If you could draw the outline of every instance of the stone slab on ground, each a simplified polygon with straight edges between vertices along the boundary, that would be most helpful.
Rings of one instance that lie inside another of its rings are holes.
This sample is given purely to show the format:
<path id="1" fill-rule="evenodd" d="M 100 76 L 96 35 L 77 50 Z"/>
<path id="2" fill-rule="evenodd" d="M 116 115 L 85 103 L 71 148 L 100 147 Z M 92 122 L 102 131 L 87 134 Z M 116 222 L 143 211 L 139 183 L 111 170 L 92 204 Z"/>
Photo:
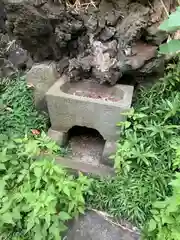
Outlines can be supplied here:
<path id="1" fill-rule="evenodd" d="M 113 168 L 106 166 L 102 164 L 97 165 L 99 166 L 89 164 L 82 162 L 76 161 L 71 158 L 65 157 L 56 157 L 56 159 L 55 159 L 57 164 L 61 165 L 61 166 L 73 171 L 78 172 L 78 171 L 82 172 L 87 175 L 92 175 L 102 177 L 109 177 L 114 176 L 115 173 Z"/>
<path id="2" fill-rule="evenodd" d="M 98 214 L 98 213 L 93 211 L 89 211 L 83 216 L 76 220 L 71 224 L 70 225 L 69 229 L 64 238 L 66 240 L 139 240 L 140 238 L 139 234 L 132 229 L 125 228 L 112 223 L 112 222 L 107 220 L 103 215 Z"/>
<path id="3" fill-rule="evenodd" d="M 31 69 L 28 72 L 26 76 L 27 82 L 28 84 L 33 86 L 34 88 L 34 98 L 37 109 L 47 111 L 47 107 L 45 99 L 45 94 L 48 90 L 54 83 L 57 79 L 58 74 L 56 69 L 56 65 L 54 62 L 50 61 L 47 61 L 42 63 L 33 65 Z"/>

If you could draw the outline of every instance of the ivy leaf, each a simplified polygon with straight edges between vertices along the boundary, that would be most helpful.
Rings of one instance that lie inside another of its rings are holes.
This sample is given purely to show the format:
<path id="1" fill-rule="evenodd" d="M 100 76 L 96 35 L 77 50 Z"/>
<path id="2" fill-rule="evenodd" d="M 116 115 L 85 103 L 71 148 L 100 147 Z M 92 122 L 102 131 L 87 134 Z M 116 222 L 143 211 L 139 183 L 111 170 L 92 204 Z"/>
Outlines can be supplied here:
<path id="1" fill-rule="evenodd" d="M 162 44 L 161 43 L 159 52 L 163 54 L 174 53 L 178 51 L 180 51 L 180 40 L 170 40 L 168 43 Z"/>

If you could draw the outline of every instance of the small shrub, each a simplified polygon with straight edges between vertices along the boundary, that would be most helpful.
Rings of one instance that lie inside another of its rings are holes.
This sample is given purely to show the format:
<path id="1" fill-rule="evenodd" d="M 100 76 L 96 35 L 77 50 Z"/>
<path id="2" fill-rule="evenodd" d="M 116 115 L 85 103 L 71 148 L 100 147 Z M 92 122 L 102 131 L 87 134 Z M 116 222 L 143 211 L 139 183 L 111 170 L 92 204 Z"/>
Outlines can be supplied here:
<path id="1" fill-rule="evenodd" d="M 148 231 L 147 235 L 144 239 L 159 240 L 179 240 L 180 238 L 180 217 L 179 219 L 180 213 L 180 173 L 176 173 L 176 179 L 172 180 L 171 184 L 173 191 L 172 196 L 168 197 L 163 201 L 156 202 L 153 206 L 153 208 L 152 212 L 153 216 L 149 222 L 146 230 Z"/>
<path id="2" fill-rule="evenodd" d="M 56 147 L 54 143 L 46 141 L 40 138 L 36 139 L 30 139 L 26 136 L 22 139 L 14 139 L 7 140 L 6 137 L 1 141 L 2 151 L 0 154 L 0 225 L 1 239 L 9 239 L 16 240 L 20 239 L 27 240 L 42 240 L 46 239 L 59 240 L 61 239 L 61 233 L 66 229 L 65 225 L 66 221 L 84 212 L 85 203 L 83 194 L 87 192 L 91 181 L 81 174 L 76 179 L 74 176 L 68 175 L 65 171 L 55 164 L 52 155 L 47 155 L 45 156 L 41 153 L 45 150 L 49 153 L 55 150 L 56 152 Z"/>

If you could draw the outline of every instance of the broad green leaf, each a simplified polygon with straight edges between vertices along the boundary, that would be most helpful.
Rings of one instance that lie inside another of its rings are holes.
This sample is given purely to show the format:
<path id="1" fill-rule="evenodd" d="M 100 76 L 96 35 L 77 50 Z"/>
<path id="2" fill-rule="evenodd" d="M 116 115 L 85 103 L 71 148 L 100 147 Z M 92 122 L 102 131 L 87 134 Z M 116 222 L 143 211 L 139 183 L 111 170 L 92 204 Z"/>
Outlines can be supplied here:
<path id="1" fill-rule="evenodd" d="M 37 178 L 40 178 L 42 175 L 42 169 L 39 167 L 35 167 L 34 169 L 34 173 Z"/>
<path id="2" fill-rule="evenodd" d="M 13 219 L 18 220 L 22 219 L 21 218 L 20 210 L 17 206 L 15 209 L 14 207 L 12 213 Z"/>
<path id="3" fill-rule="evenodd" d="M 12 213 L 8 212 L 6 213 L 5 213 L 0 216 L 0 220 L 4 223 L 10 224 L 14 224 L 13 218 L 12 217 Z"/>
<path id="4" fill-rule="evenodd" d="M 7 201 L 2 204 L 4 205 L 2 205 L 0 210 L 0 214 L 3 214 L 10 210 L 11 208 L 12 201 L 11 200 L 7 198 Z"/>
<path id="5" fill-rule="evenodd" d="M 50 228 L 49 227 L 49 232 L 53 235 L 55 240 L 61 239 L 60 238 L 60 226 L 55 225 L 57 224 L 52 224 Z"/>
<path id="6" fill-rule="evenodd" d="M 67 230 L 67 227 L 61 222 L 60 221 L 58 228 L 60 232 L 65 232 L 63 231 Z"/>
<path id="7" fill-rule="evenodd" d="M 168 203 L 165 201 L 157 201 L 159 202 L 155 202 L 153 205 L 153 207 L 158 209 L 162 209 L 166 207 Z"/>
<path id="8" fill-rule="evenodd" d="M 153 219 L 151 219 L 149 223 L 148 230 L 150 232 L 154 231 L 156 228 L 157 224 L 155 220 Z"/>
<path id="9" fill-rule="evenodd" d="M 70 195 L 70 191 L 68 187 L 69 186 L 64 186 L 63 191 L 69 198 L 71 194 Z"/>
<path id="10" fill-rule="evenodd" d="M 170 40 L 169 42 L 164 44 L 160 45 L 160 49 L 159 52 L 163 54 L 174 53 L 178 51 L 180 51 L 180 40 Z"/>
<path id="11" fill-rule="evenodd" d="M 170 14 L 169 18 L 162 23 L 159 27 L 160 30 L 170 32 L 180 30 L 180 11 L 176 10 L 178 11 L 176 11 L 171 14 Z"/>
<path id="12" fill-rule="evenodd" d="M 36 225 L 35 229 L 35 233 L 34 240 L 41 240 L 42 238 L 41 229 L 41 225 Z"/>
<path id="13" fill-rule="evenodd" d="M 5 192 L 4 191 L 6 183 L 4 180 L 0 180 L 0 199 L 4 194 Z"/>
<path id="14" fill-rule="evenodd" d="M 79 213 L 84 214 L 84 207 L 80 207 L 82 206 L 78 207 L 78 209 Z"/>
<path id="15" fill-rule="evenodd" d="M 59 214 L 59 218 L 63 221 L 65 221 L 71 219 L 71 217 L 68 213 L 61 211 Z"/>
<path id="16" fill-rule="evenodd" d="M 49 228 L 51 220 L 51 218 L 50 214 L 47 213 L 45 217 L 46 223 L 48 227 Z"/>
<path id="17" fill-rule="evenodd" d="M 174 219 L 174 217 L 170 216 L 163 216 L 162 219 L 162 224 L 167 224 L 165 223 L 169 224 L 172 224 L 176 222 Z"/>
<path id="18" fill-rule="evenodd" d="M 1 163 L 0 164 L 0 170 L 6 170 L 5 164 Z"/>

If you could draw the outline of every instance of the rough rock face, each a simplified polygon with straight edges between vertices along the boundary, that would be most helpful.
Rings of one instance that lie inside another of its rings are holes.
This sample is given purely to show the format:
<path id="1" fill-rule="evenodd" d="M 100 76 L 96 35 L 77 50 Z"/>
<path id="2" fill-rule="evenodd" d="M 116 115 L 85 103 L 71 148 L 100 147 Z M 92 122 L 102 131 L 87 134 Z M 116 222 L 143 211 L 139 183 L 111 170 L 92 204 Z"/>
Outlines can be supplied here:
<path id="1" fill-rule="evenodd" d="M 19 70 L 25 69 L 27 68 L 31 68 L 33 62 L 27 50 L 23 49 L 20 45 L 20 43 L 7 33 L 6 22 L 7 17 L 5 7 L 5 3 L 4 5 L 2 1 L 0 1 L 0 78 L 7 77 L 9 77 L 15 73 Z"/>
<path id="2" fill-rule="evenodd" d="M 4 32 L 5 30 L 5 25 L 6 15 L 4 6 L 3 2 L 0 1 L 0 33 Z"/>
<path id="3" fill-rule="evenodd" d="M 71 81 L 78 81 L 84 78 L 92 78 L 101 83 L 107 82 L 113 85 L 126 75 L 142 77 L 147 74 L 153 75 L 153 73 L 163 72 L 162 63 L 163 59 L 158 59 L 156 54 L 157 47 L 167 36 L 157 36 L 155 29 L 151 28 L 152 23 L 151 19 L 152 13 L 147 1 L 133 2 L 130 0 L 97 0 L 94 4 L 90 3 L 85 0 L 78 9 L 76 5 L 65 4 L 65 1 L 45 0 L 17 0 L 19 1 L 6 0 L 5 5 L 7 16 L 7 32 L 20 41 L 23 48 L 29 52 L 34 61 L 55 60 L 61 73 L 66 73 Z"/>

